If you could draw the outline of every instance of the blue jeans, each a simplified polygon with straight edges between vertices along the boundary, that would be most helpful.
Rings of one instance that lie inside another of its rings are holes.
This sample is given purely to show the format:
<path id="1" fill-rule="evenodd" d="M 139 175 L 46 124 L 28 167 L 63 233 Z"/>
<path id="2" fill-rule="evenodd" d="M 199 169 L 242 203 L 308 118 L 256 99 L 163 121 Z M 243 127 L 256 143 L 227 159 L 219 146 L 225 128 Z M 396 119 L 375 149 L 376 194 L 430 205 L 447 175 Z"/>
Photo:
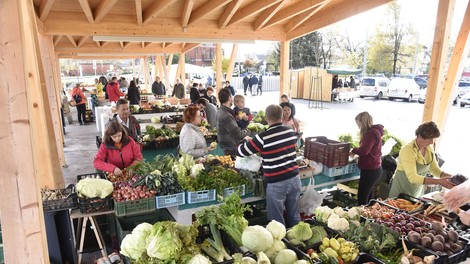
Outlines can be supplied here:
<path id="1" fill-rule="evenodd" d="M 289 228 L 297 224 L 300 220 L 299 200 L 300 196 L 301 186 L 300 176 L 296 176 L 287 180 L 267 184 L 266 194 L 267 212 L 267 217 L 269 221 L 275 220 L 283 224 L 288 228 Z M 284 221 L 283 215 L 284 209 L 284 205 L 287 213 L 287 221 Z"/>

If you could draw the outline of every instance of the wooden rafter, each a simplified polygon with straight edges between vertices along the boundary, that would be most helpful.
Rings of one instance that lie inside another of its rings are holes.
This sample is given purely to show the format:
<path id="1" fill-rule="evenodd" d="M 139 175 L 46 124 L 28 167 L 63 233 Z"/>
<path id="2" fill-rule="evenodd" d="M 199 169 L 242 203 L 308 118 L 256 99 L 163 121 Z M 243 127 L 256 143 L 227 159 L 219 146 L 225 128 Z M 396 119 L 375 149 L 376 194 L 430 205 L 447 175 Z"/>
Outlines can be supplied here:
<path id="1" fill-rule="evenodd" d="M 209 14 L 213 11 L 218 9 L 224 6 L 230 2 L 232 0 L 212 0 L 207 2 L 192 12 L 190 19 L 188 23 L 189 25 L 201 19 L 205 16 Z"/>
<path id="2" fill-rule="evenodd" d="M 94 41 L 96 45 L 97 45 L 100 49 L 101 45 L 100 41 Z"/>
<path id="3" fill-rule="evenodd" d="M 124 48 L 128 47 L 132 42 L 123 42 L 123 44 Z"/>
<path id="4" fill-rule="evenodd" d="M 295 29 L 291 31 L 286 33 L 286 39 L 289 40 L 299 37 L 327 26 L 335 23 L 344 19 L 361 13 L 371 9 L 385 4 L 393 0 L 357 0 L 348 5 L 342 2 L 336 2 L 330 3 L 318 12 Z M 354 5 L 352 9 L 352 4 Z"/>
<path id="5" fill-rule="evenodd" d="M 269 27 L 282 22 L 295 16 L 306 11 L 316 7 L 326 1 L 324 0 L 309 0 L 307 1 L 301 1 L 291 6 L 286 10 L 279 12 L 268 21 L 263 28 Z"/>
<path id="6" fill-rule="evenodd" d="M 142 0 L 135 0 L 136 10 L 137 23 L 138 25 L 142 25 L 143 23 L 142 6 Z"/>
<path id="7" fill-rule="evenodd" d="M 248 17 L 249 16 L 256 14 L 263 11 L 264 10 L 281 1 L 281 0 L 260 0 L 253 2 L 250 4 L 237 11 L 230 21 L 227 26 L 232 25 Z"/>
<path id="8" fill-rule="evenodd" d="M 195 48 L 201 44 L 199 43 L 186 43 L 186 44 L 182 51 L 184 52 L 182 53 L 185 53 L 194 48 Z"/>
<path id="9" fill-rule="evenodd" d="M 182 16 L 182 27 L 184 28 L 188 26 L 189 19 L 191 15 L 192 10 L 195 2 L 195 0 L 185 0 Z"/>
<path id="10" fill-rule="evenodd" d="M 94 20 L 93 13 L 89 4 L 88 0 L 78 0 L 87 19 L 90 24 L 94 23 Z"/>
<path id="11" fill-rule="evenodd" d="M 259 30 L 279 11 L 284 5 L 287 1 L 288 0 L 282 0 L 284 1 L 278 3 L 263 11 L 263 13 L 259 15 L 255 22 L 253 27 L 255 31 Z"/>
<path id="12" fill-rule="evenodd" d="M 181 47 L 183 50 L 186 45 L 186 43 L 182 43 L 181 46 Z"/>
<path id="13" fill-rule="evenodd" d="M 89 39 L 89 36 L 84 36 L 77 42 L 77 46 L 80 47 Z"/>
<path id="14" fill-rule="evenodd" d="M 305 12 L 298 15 L 293 18 L 284 26 L 285 32 L 288 32 L 293 30 L 299 26 L 315 14 L 323 8 L 328 2 L 326 0 L 324 3 L 316 7 L 313 11 L 311 10 Z"/>
<path id="15" fill-rule="evenodd" d="M 219 19 L 218 24 L 219 28 L 222 29 L 226 27 L 228 23 L 240 6 L 242 4 L 243 0 L 235 0 L 228 4 L 224 12 Z"/>
<path id="16" fill-rule="evenodd" d="M 144 26 L 146 24 L 154 18 L 156 17 L 168 8 L 178 0 L 162 0 L 160 1 L 154 1 L 154 3 L 143 12 L 143 22 Z"/>
<path id="17" fill-rule="evenodd" d="M 99 5 L 98 6 L 95 11 L 95 23 L 99 23 L 108 13 L 112 8 L 118 1 L 119 0 L 101 0 Z"/>
<path id="18" fill-rule="evenodd" d="M 54 46 L 56 46 L 62 38 L 64 36 L 62 35 L 56 35 L 58 36 L 54 36 L 53 41 Z"/>
<path id="19" fill-rule="evenodd" d="M 54 2 L 54 0 L 42 0 L 39 6 L 39 19 L 42 21 L 44 21 L 47 17 L 49 13 Z"/>
<path id="20" fill-rule="evenodd" d="M 175 45 L 177 43 L 172 42 L 168 43 L 170 42 L 167 42 L 165 47 L 163 48 L 167 48 Z"/>
<path id="21" fill-rule="evenodd" d="M 108 44 L 110 43 L 107 41 L 101 41 L 100 43 L 101 47 L 104 47 Z"/>
<path id="22" fill-rule="evenodd" d="M 69 41 L 71 42 L 74 47 L 78 47 L 77 43 L 73 37 L 73 36 L 68 35 L 66 36 Z"/>
<path id="23" fill-rule="evenodd" d="M 163 49 L 164 48 L 166 47 L 166 43 L 164 42 L 163 41 L 161 45 Z"/>
<path id="24" fill-rule="evenodd" d="M 124 42 L 120 41 L 119 43 L 120 43 L 121 48 L 124 48 Z"/>

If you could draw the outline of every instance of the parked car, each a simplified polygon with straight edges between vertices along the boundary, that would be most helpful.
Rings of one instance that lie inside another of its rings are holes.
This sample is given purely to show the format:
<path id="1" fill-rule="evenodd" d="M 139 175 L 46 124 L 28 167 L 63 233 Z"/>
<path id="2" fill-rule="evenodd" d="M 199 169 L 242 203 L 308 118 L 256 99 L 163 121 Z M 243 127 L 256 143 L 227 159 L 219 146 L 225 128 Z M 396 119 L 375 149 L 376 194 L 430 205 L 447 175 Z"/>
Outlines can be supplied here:
<path id="1" fill-rule="evenodd" d="M 425 103 L 425 99 L 427 90 L 427 88 L 420 90 L 420 95 L 418 99 L 418 102 L 422 104 L 423 104 Z M 457 92 L 453 101 L 453 105 L 457 104 L 460 97 L 458 92 Z"/>
<path id="2" fill-rule="evenodd" d="M 387 92 L 389 84 L 389 80 L 387 78 L 379 77 L 364 77 L 361 82 L 361 83 L 359 91 L 359 96 L 360 98 L 369 97 L 374 97 L 379 100 L 383 98 L 381 97 L 387 96 Z"/>
<path id="3" fill-rule="evenodd" d="M 403 99 L 409 102 L 413 100 L 418 100 L 418 99 L 420 95 L 420 90 L 418 85 L 413 79 L 401 78 L 396 78 L 391 80 L 388 91 L 388 96 L 389 100 L 399 99 Z"/>
<path id="4" fill-rule="evenodd" d="M 459 81 L 458 88 L 459 86 L 459 96 L 462 97 L 469 92 L 470 92 L 470 82 L 463 81 Z"/>
<path id="5" fill-rule="evenodd" d="M 423 89 L 427 87 L 427 80 L 422 78 L 416 77 L 414 79 L 417 84 L 418 84 L 421 89 Z"/>
<path id="6" fill-rule="evenodd" d="M 470 93 L 467 93 L 461 97 L 460 100 L 460 105 L 461 107 L 465 107 L 466 105 L 470 105 Z"/>

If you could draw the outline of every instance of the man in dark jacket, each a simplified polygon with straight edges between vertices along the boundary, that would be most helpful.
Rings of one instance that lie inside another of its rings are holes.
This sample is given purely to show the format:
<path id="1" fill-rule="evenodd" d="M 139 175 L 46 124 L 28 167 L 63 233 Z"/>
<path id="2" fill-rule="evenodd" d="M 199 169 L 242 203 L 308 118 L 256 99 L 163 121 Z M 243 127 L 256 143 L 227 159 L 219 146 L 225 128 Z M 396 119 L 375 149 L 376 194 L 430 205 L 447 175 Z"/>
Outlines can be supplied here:
<path id="1" fill-rule="evenodd" d="M 130 114 L 129 106 L 129 102 L 125 99 L 119 99 L 116 104 L 116 110 L 117 112 L 110 121 L 115 120 L 116 120 L 125 128 L 128 135 L 130 137 L 137 143 L 141 142 L 141 136 L 142 136 L 141 132 L 140 125 L 136 118 Z"/>
<path id="2" fill-rule="evenodd" d="M 180 99 L 184 98 L 185 96 L 185 88 L 183 84 L 182 85 L 181 80 L 182 79 L 178 78 L 176 79 L 176 83 L 173 90 L 172 97 L 174 96 Z"/>
<path id="3" fill-rule="evenodd" d="M 190 89 L 190 95 L 191 103 L 193 104 L 197 103 L 196 102 L 200 97 L 199 91 L 198 88 L 198 83 L 193 83 L 192 87 Z"/>
<path id="4" fill-rule="evenodd" d="M 256 89 L 258 85 L 258 77 L 257 79 L 256 75 L 253 75 L 250 79 L 250 91 L 251 95 L 254 95 L 254 91 L 252 91 L 252 88 L 255 88 Z"/>
<path id="5" fill-rule="evenodd" d="M 234 86 L 231 86 L 229 81 L 226 81 L 225 84 L 225 88 L 229 89 L 232 96 L 236 95 L 235 94 L 235 91 L 233 87 Z"/>
<path id="6" fill-rule="evenodd" d="M 157 76 L 155 81 L 152 85 L 152 93 L 156 96 L 166 95 L 166 91 L 165 86 L 158 76 Z"/>
<path id="7" fill-rule="evenodd" d="M 244 93 L 245 97 L 247 94 L 247 89 L 249 85 L 249 79 L 247 75 L 245 75 L 243 79 L 243 83 Z"/>

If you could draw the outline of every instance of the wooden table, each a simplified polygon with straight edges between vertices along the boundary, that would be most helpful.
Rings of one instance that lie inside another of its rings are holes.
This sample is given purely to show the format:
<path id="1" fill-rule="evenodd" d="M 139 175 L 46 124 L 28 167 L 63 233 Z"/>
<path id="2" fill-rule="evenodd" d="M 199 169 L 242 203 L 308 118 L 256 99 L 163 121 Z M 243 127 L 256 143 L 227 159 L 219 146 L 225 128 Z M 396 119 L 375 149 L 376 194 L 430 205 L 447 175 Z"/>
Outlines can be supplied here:
<path id="1" fill-rule="evenodd" d="M 84 240 L 88 221 L 90 222 L 91 228 L 94 232 L 97 242 L 103 257 L 107 256 L 106 246 L 103 237 L 96 220 L 95 216 L 110 214 L 114 214 L 114 210 L 110 211 L 96 212 L 87 214 L 83 214 L 77 209 L 71 211 L 70 217 L 72 224 L 73 228 L 73 219 L 78 219 L 78 223 L 76 233 L 76 237 L 73 239 L 75 243 L 75 247 L 77 254 L 78 262 L 76 263 L 80 264 L 82 259 Z M 76 240 L 77 238 L 81 238 L 78 242 L 78 244 Z M 77 249 L 77 243 L 79 246 Z"/>

